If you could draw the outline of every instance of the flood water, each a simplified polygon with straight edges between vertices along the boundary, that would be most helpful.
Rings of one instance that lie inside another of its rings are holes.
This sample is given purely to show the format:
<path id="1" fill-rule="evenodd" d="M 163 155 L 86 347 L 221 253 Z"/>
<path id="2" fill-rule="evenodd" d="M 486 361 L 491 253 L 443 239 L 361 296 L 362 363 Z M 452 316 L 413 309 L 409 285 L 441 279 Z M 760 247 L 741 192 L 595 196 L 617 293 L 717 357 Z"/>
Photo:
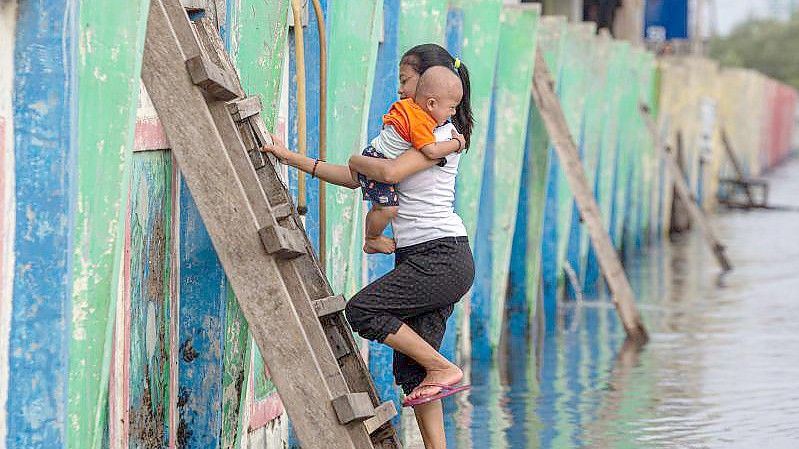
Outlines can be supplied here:
<path id="1" fill-rule="evenodd" d="M 626 263 L 651 340 L 642 350 L 623 349 L 624 335 L 612 305 L 605 299 L 589 299 L 562 307 L 559 328 L 542 336 L 536 345 L 523 336 L 509 336 L 507 354 L 489 366 L 468 366 L 474 388 L 470 395 L 445 402 L 450 448 L 464 449 L 535 448 L 726 448 L 764 449 L 799 448 L 799 212 L 781 211 L 725 212 L 713 217 L 735 270 L 721 278 L 715 261 L 697 232 L 650 249 Z M 799 162 L 792 162 L 770 175 L 772 204 L 799 206 Z"/>

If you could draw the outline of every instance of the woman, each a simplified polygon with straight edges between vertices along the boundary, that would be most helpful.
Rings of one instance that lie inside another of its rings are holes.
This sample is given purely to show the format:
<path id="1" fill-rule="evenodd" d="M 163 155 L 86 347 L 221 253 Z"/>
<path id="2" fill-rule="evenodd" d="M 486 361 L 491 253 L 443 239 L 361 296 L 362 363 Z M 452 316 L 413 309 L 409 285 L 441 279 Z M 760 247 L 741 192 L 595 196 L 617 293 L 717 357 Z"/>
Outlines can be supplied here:
<path id="1" fill-rule="evenodd" d="M 392 160 L 352 155 L 348 166 L 336 165 L 302 156 L 286 149 L 280 142 L 263 147 L 282 162 L 316 176 L 325 181 L 350 188 L 358 188 L 360 183 L 351 175 L 353 171 L 382 182 L 398 185 L 399 211 L 392 224 L 396 240 L 396 264 L 393 270 L 364 288 L 348 302 L 346 314 L 353 329 L 365 338 L 387 344 L 394 349 L 394 376 L 406 394 L 406 404 L 412 405 L 427 449 L 442 449 L 446 446 L 441 398 L 465 388 L 456 386 L 463 376 L 462 371 L 438 352 L 445 331 L 446 321 L 455 305 L 471 286 L 474 276 L 473 260 L 463 223 L 454 211 L 454 188 L 460 154 L 454 153 L 441 160 L 430 160 L 419 151 L 411 149 Z M 463 98 L 452 119 L 454 125 L 464 136 L 468 145 L 472 127 L 472 120 L 469 102 L 469 81 L 467 68 L 440 46 L 433 44 L 424 44 L 408 50 L 400 61 L 399 95 L 403 98 L 414 96 L 419 78 L 429 67 L 444 66 L 460 76 L 463 89 Z"/>

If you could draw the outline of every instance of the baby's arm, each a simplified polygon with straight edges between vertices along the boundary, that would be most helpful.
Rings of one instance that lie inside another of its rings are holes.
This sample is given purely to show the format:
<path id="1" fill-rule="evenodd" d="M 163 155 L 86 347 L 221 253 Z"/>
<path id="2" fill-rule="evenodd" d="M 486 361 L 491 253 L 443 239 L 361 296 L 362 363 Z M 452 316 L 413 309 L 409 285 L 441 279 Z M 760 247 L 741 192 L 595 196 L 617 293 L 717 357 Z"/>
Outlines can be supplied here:
<path id="1" fill-rule="evenodd" d="M 452 134 L 452 139 L 447 141 L 434 142 L 424 146 L 420 150 L 425 156 L 431 159 L 440 159 L 445 157 L 454 152 L 460 152 L 464 149 L 465 143 L 464 137 L 453 129 Z"/>

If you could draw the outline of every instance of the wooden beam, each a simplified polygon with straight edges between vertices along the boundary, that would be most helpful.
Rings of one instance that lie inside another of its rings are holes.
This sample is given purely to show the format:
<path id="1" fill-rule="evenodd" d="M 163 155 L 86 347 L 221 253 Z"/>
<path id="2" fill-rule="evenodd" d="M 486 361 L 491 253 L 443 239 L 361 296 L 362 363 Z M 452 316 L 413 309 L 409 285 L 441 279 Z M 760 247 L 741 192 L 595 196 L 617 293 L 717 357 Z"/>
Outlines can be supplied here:
<path id="1" fill-rule="evenodd" d="M 738 160 L 731 146 L 725 129 L 721 128 L 721 137 L 725 153 L 733 166 L 737 180 L 742 183 L 749 207 L 755 207 L 755 201 L 749 183 L 745 182 L 745 176 Z"/>
<path id="2" fill-rule="evenodd" d="M 699 207 L 682 172 L 672 151 L 660 141 L 655 123 L 647 105 L 642 103 L 639 108 L 657 149 L 661 152 L 671 176 L 675 190 L 680 199 L 687 209 L 692 221 L 699 227 L 723 271 L 730 271 L 732 266 L 725 254 L 725 247 L 721 242 L 714 228 L 708 221 L 704 213 Z"/>
<path id="3" fill-rule="evenodd" d="M 582 163 L 574 140 L 570 133 L 563 111 L 553 88 L 554 82 L 549 72 L 541 48 L 537 50 L 533 81 L 533 97 L 561 164 L 598 258 L 600 266 L 613 296 L 613 301 L 629 339 L 638 342 L 646 342 L 648 337 L 634 301 L 634 295 L 619 258 L 607 232 L 603 226 L 598 206 L 593 193 L 587 182 Z"/>

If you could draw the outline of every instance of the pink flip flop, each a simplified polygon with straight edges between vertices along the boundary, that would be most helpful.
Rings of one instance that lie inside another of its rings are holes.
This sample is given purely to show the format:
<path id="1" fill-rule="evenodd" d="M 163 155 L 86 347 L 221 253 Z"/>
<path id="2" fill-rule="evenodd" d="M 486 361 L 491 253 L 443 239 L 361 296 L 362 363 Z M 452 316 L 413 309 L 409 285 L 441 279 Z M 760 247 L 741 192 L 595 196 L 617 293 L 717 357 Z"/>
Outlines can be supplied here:
<path id="1" fill-rule="evenodd" d="M 450 385 L 434 383 L 426 383 L 418 386 L 417 388 L 424 387 L 440 387 L 441 391 L 436 394 L 428 396 L 423 396 L 413 399 L 403 401 L 403 407 L 413 407 L 442 399 L 460 392 L 471 389 L 471 385 Z"/>

